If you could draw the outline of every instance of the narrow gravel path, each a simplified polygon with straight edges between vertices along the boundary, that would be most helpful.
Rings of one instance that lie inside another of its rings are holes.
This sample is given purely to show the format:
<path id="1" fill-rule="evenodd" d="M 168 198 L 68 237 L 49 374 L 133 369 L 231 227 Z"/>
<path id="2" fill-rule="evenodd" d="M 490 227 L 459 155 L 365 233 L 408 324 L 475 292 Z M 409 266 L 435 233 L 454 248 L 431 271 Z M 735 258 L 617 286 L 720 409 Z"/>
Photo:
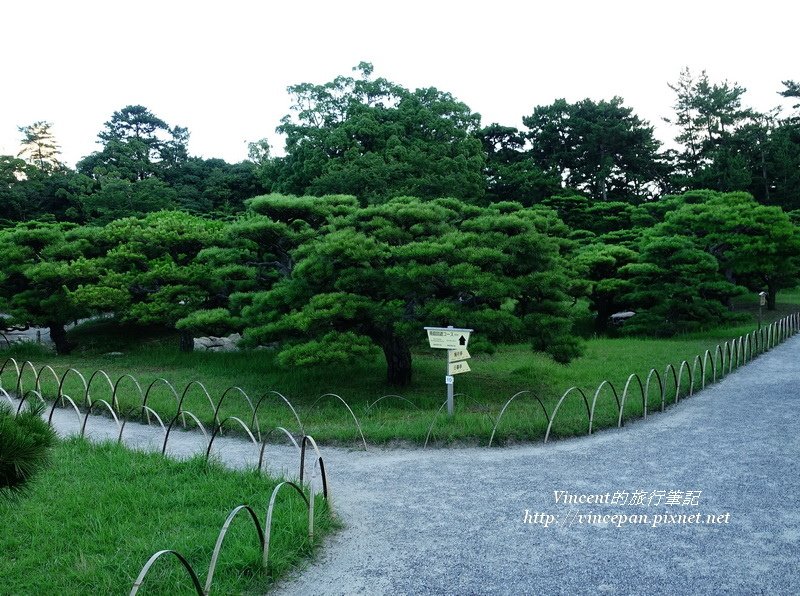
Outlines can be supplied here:
<path id="1" fill-rule="evenodd" d="M 615 430 L 553 444 L 497 449 L 388 450 L 352 451 L 322 448 L 331 478 L 332 503 L 346 527 L 327 542 L 314 563 L 277 587 L 281 594 L 642 594 L 646 593 L 739 594 L 800 594 L 800 463 L 798 411 L 800 407 L 800 336 L 796 336 L 712 387 L 663 413 Z M 254 446 L 225 437 L 214 450 L 224 462 L 235 466 L 252 465 L 257 456 Z M 267 452 L 270 469 L 296 476 L 298 459 L 295 449 L 274 447 Z M 159 437 L 149 428 L 132 426 L 125 431 L 125 441 L 138 446 L 157 446 Z M 178 457 L 203 448 L 193 433 L 179 433 L 169 450 Z M 74 412 L 58 411 L 57 427 L 68 434 L 77 428 Z M 110 434 L 108 420 L 90 420 L 89 433 L 98 438 Z M 560 491 L 577 496 L 601 495 L 579 503 L 555 502 Z M 644 504 L 631 504 L 638 492 Z"/>

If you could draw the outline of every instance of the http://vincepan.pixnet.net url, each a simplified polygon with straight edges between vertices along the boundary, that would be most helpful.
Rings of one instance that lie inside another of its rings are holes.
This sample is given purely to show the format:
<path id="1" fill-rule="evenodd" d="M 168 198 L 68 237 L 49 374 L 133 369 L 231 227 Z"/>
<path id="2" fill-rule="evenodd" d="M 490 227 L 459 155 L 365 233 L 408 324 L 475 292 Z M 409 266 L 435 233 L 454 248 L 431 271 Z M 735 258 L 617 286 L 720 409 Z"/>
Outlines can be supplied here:
<path id="1" fill-rule="evenodd" d="M 524 524 L 538 525 L 544 528 L 578 526 L 583 525 L 621 527 L 627 525 L 639 525 L 653 528 L 680 525 L 725 525 L 730 523 L 730 512 L 704 511 L 701 504 L 701 490 L 650 490 L 618 491 L 592 494 L 584 493 L 574 493 L 564 490 L 554 490 L 554 509 L 545 511 L 525 509 L 522 520 Z"/>

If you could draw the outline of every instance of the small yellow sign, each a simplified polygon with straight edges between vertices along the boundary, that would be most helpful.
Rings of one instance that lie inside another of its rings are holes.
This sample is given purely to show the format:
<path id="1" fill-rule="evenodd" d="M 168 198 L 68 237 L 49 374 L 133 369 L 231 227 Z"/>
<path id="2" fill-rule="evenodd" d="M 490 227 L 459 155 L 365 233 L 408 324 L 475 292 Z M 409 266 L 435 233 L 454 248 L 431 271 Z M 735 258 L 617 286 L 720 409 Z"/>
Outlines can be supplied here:
<path id="1" fill-rule="evenodd" d="M 463 361 L 458 362 L 452 362 L 448 363 L 448 374 L 449 376 L 465 373 L 471 370 L 467 362 Z"/>
<path id="2" fill-rule="evenodd" d="M 467 360 L 471 358 L 469 352 L 465 349 L 460 349 L 456 350 L 448 350 L 448 363 L 457 362 Z"/>

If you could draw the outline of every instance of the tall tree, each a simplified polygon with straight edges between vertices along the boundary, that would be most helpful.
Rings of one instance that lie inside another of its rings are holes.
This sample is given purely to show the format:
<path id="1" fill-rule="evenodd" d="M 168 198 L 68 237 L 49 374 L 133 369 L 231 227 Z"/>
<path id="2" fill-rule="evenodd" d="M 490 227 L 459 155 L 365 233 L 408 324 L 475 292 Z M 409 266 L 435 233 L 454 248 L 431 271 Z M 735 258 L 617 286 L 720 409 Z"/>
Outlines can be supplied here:
<path id="1" fill-rule="evenodd" d="M 0 222 L 22 221 L 44 219 L 79 222 L 84 220 L 82 210 L 82 198 L 92 191 L 93 180 L 64 167 L 43 170 L 21 159 L 10 156 L 0 156 Z"/>
<path id="2" fill-rule="evenodd" d="M 767 170 L 770 175 L 771 190 L 770 195 L 770 202 L 783 207 L 788 210 L 800 208 L 800 122 L 793 119 L 785 119 L 770 134 L 767 150 Z"/>
<path id="3" fill-rule="evenodd" d="M 683 68 L 677 82 L 669 86 L 676 94 L 676 101 L 673 107 L 676 116 L 663 119 L 679 129 L 675 139 L 684 149 L 678 154 L 675 184 L 680 188 L 710 188 L 725 191 L 746 189 L 750 182 L 746 161 L 731 139 L 733 133 L 753 115 L 751 110 L 742 106 L 742 98 L 747 89 L 736 83 L 712 83 L 704 70 L 696 79 L 688 68 Z"/>
<path id="4" fill-rule="evenodd" d="M 684 178 L 689 178 L 697 173 L 700 169 L 702 148 L 702 133 L 699 126 L 695 101 L 695 81 L 688 67 L 684 67 L 677 82 L 668 86 L 676 95 L 676 101 L 673 107 L 675 114 L 674 118 L 664 118 L 664 121 L 677 127 L 679 131 L 675 138 L 676 142 L 684 148 L 682 152 L 677 155 L 676 164 Z"/>
<path id="5" fill-rule="evenodd" d="M 78 170 L 88 175 L 98 177 L 109 175 L 129 180 L 133 182 L 155 176 L 161 176 L 164 171 L 185 161 L 188 157 L 188 130 L 179 126 L 171 127 L 145 107 L 140 105 L 126 107 L 114 113 L 98 136 L 103 147 L 101 151 L 91 154 L 77 164 Z"/>
<path id="6" fill-rule="evenodd" d="M 506 201 L 517 201 L 529 206 L 537 203 L 559 192 L 561 188 L 559 177 L 549 174 L 545 174 L 540 167 L 527 156 L 526 136 L 515 128 L 494 123 L 478 131 L 477 135 L 482 142 L 486 156 L 486 197 L 487 202 Z"/>
<path id="7" fill-rule="evenodd" d="M 286 136 L 286 157 L 275 159 L 266 178 L 274 180 L 273 189 L 285 193 L 318 195 L 333 194 L 352 194 L 367 202 L 379 202 L 394 196 L 411 195 L 426 198 L 445 196 L 480 199 L 484 191 L 483 169 L 485 160 L 480 141 L 474 134 L 480 126 L 480 117 L 450 94 L 433 88 L 410 90 L 382 78 L 372 79 L 373 66 L 362 62 L 354 69 L 360 72 L 360 77 L 340 76 L 325 84 L 302 83 L 288 88 L 293 98 L 292 114 L 284 117 L 278 131 Z"/>
<path id="8" fill-rule="evenodd" d="M 740 153 L 747 161 L 750 178 L 750 185 L 744 187 L 762 202 L 770 203 L 775 185 L 775 173 L 772 167 L 771 152 L 772 140 L 778 124 L 779 109 L 776 108 L 765 113 L 752 113 L 750 121 L 739 128 L 732 136 L 732 144 L 738 148 Z"/>
<path id="9" fill-rule="evenodd" d="M 621 98 L 615 97 L 609 101 L 595 101 L 587 99 L 571 104 L 560 98 L 548 106 L 537 106 L 532 115 L 523 118 L 531 145 L 530 155 L 536 164 L 546 172 L 556 175 L 566 187 L 584 192 L 596 199 L 629 201 L 642 200 L 654 190 L 650 186 L 658 177 L 661 166 L 658 153 L 659 143 L 654 136 L 652 127 L 633 113 L 632 109 L 624 106 Z"/>
<path id="10" fill-rule="evenodd" d="M 0 155 L 0 227 L 9 223 L 25 219 L 28 209 L 27 201 L 23 195 L 19 182 L 26 179 L 32 173 L 33 167 L 22 159 L 9 155 Z"/>
<path id="11" fill-rule="evenodd" d="M 26 126 L 17 127 L 19 131 L 23 136 L 21 144 L 22 148 L 16 156 L 44 171 L 49 172 L 62 168 L 59 158 L 60 148 L 52 132 L 52 124 L 45 121 L 38 121 Z"/>

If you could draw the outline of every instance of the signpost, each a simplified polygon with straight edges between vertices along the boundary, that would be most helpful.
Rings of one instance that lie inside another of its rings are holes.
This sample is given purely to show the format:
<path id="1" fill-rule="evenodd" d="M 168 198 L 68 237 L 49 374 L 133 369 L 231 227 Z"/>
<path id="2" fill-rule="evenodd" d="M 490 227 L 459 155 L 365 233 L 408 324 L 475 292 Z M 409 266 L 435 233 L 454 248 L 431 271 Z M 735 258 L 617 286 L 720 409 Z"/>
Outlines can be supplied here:
<path id="1" fill-rule="evenodd" d="M 471 370 L 466 360 L 471 358 L 467 346 L 472 329 L 455 328 L 451 327 L 424 327 L 428 334 L 429 343 L 431 348 L 448 350 L 447 367 L 445 381 L 447 392 L 447 399 L 448 415 L 452 416 L 454 412 L 454 376 Z"/>
<path id="2" fill-rule="evenodd" d="M 759 293 L 759 303 L 758 326 L 758 331 L 760 332 L 762 321 L 762 309 L 766 304 L 767 293 L 763 291 Z"/>

